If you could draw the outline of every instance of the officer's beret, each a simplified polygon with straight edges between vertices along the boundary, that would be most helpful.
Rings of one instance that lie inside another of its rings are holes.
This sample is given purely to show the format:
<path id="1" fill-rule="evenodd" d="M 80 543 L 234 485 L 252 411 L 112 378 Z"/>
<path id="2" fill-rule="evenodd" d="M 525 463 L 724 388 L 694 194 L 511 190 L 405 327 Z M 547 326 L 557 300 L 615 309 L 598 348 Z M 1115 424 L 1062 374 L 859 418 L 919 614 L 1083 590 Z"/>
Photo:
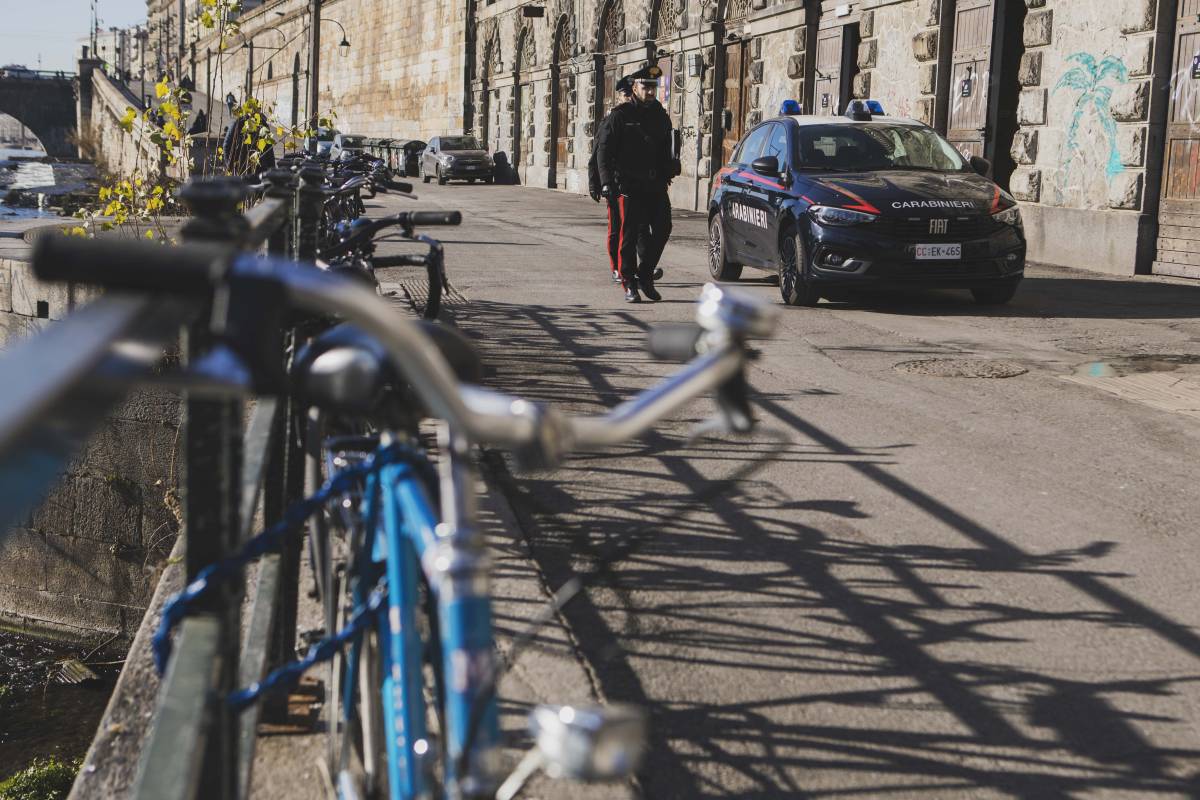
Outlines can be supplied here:
<path id="1" fill-rule="evenodd" d="M 627 79 L 633 82 L 640 81 L 650 81 L 657 82 L 662 74 L 662 70 L 656 65 L 650 65 L 627 76 Z"/>
<path id="2" fill-rule="evenodd" d="M 615 91 L 622 94 L 630 94 L 632 91 L 632 83 L 630 77 L 622 77 L 615 83 Z"/>

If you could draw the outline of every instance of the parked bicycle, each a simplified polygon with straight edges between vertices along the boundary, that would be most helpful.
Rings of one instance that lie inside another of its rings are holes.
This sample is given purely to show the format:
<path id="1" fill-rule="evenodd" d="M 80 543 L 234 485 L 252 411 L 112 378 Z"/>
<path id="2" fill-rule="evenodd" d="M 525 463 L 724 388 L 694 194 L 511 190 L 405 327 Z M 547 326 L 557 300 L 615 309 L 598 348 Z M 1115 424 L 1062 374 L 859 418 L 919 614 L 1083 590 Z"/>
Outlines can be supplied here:
<path id="1" fill-rule="evenodd" d="M 480 388 L 478 360 L 463 340 L 435 327 L 405 320 L 360 283 L 323 270 L 214 246 L 190 245 L 170 250 L 148 244 L 42 237 L 34 250 L 35 271 L 43 279 L 97 283 L 113 289 L 213 298 L 235 305 L 241 300 L 275 296 L 291 313 L 346 320 L 313 340 L 291 366 L 291 392 L 312 409 L 310 484 L 324 483 L 280 523 L 247 543 L 242 553 L 205 571 L 164 612 L 164 629 L 156 639 L 162 662 L 169 658 L 170 628 L 211 585 L 294 533 L 302 518 L 335 503 L 327 532 L 317 531 L 314 551 L 330 634 L 300 659 L 228 698 L 237 708 L 294 682 L 307 669 L 348 647 L 334 674 L 342 724 L 332 724 L 331 778 L 340 798 L 513 798 L 538 768 L 558 777 L 588 780 L 619 778 L 634 770 L 644 745 L 644 715 L 632 708 L 538 707 L 530 717 L 537 744 L 506 779 L 502 772 L 496 691 L 504 666 L 496 660 L 485 544 L 476 523 L 474 444 L 507 448 L 521 467 L 555 466 L 575 450 L 613 446 L 636 437 L 695 398 L 713 391 L 719 408 L 711 425 L 740 433 L 753 427 L 744 371 L 751 339 L 771 333 L 774 309 L 712 284 L 704 287 L 693 326 L 670 329 L 652 338 L 652 352 L 688 362 L 675 374 L 600 417 L 569 417 L 546 405 Z M 250 353 L 278 316 L 263 315 L 231 330 L 215 331 L 214 346 Z M 357 438 L 323 439 L 334 416 L 359 425 Z M 420 419 L 436 420 L 436 457 L 419 434 Z M 259 376 L 240 372 L 222 377 L 247 392 Z M 578 588 L 578 584 L 561 589 L 543 622 Z M 412 215 L 394 224 L 412 231 L 422 218 Z"/>

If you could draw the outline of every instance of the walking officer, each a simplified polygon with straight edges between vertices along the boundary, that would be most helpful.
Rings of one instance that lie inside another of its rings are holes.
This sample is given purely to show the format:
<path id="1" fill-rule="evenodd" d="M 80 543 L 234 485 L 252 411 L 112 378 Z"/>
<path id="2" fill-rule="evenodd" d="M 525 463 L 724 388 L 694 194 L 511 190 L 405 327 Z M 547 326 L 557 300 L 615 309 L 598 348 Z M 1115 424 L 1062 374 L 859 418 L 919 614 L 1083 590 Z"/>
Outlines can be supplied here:
<path id="1" fill-rule="evenodd" d="M 620 207 L 617 194 L 613 192 L 611 196 L 605 198 L 608 222 L 607 235 L 607 251 L 613 283 L 621 283 L 619 265 L 619 246 L 621 227 Z M 600 179 L 597 156 L 597 146 L 594 146 L 588 163 L 589 193 L 594 202 L 600 202 L 602 185 Z M 632 84 L 629 77 L 621 77 L 614 86 L 618 106 L 632 102 Z M 643 259 L 649 234 L 649 227 L 643 224 L 638 230 L 638 257 Z M 614 111 L 610 110 L 597 128 L 596 142 L 600 142 L 602 129 L 611 123 Z M 663 276 L 662 268 L 655 268 L 653 275 L 655 281 Z"/>
<path id="2" fill-rule="evenodd" d="M 605 196 L 608 217 L 607 240 L 607 250 L 613 282 L 621 282 L 619 266 L 619 248 L 621 220 L 617 195 Z M 597 157 L 598 147 L 594 147 L 588 164 L 589 172 L 589 195 L 598 203 L 602 195 L 602 188 Z M 618 99 L 617 107 L 632 102 L 632 84 L 628 77 L 622 77 L 616 83 L 614 88 Z M 603 135 L 601 131 L 611 123 L 614 111 L 610 111 L 601 122 L 597 130 L 596 141 L 599 142 Z"/>
<path id="3" fill-rule="evenodd" d="M 641 294 L 651 301 L 662 300 L 654 285 L 655 270 L 672 229 L 667 187 L 672 179 L 679 174 L 679 163 L 674 157 L 672 127 L 668 114 L 656 98 L 660 69 L 653 64 L 628 76 L 632 84 L 633 101 L 615 107 L 597 134 L 596 156 L 601 192 L 606 198 L 615 198 L 621 220 L 618 247 L 618 266 L 627 302 L 641 302 Z M 644 249 L 639 260 L 638 233 L 643 226 L 648 228 Z"/>

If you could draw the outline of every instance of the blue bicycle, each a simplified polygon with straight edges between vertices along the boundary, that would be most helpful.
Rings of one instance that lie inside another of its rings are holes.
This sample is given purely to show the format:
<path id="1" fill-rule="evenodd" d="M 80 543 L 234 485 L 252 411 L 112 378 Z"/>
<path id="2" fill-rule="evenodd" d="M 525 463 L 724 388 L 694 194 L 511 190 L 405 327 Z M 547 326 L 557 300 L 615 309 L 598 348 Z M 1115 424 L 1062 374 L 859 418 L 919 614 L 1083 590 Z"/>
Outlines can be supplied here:
<path id="1" fill-rule="evenodd" d="M 613 446 L 637 437 L 699 396 L 713 393 L 719 412 L 705 427 L 745 433 L 753 426 L 744 374 L 749 340 L 772 332 L 774 308 L 711 284 L 702 291 L 694 324 L 653 331 L 649 349 L 660 357 L 686 362 L 675 374 L 602 416 L 573 418 L 544 405 L 481 388 L 477 358 L 464 338 L 431 323 L 405 320 L 360 281 L 289 262 L 194 246 L 170 249 L 121 244 L 107 259 L 124 265 L 120 286 L 218 288 L 228 298 L 245 291 L 271 296 L 312 320 L 342 319 L 343 323 L 315 335 L 291 366 L 291 391 L 311 410 L 307 417 L 310 498 L 264 537 L 285 535 L 296 519 L 311 515 L 310 550 L 329 635 L 305 657 L 230 698 L 235 706 L 253 701 L 264 689 L 284 684 L 321 660 L 331 660 L 329 778 L 340 798 L 497 798 L 511 800 L 540 768 L 554 776 L 588 781 L 622 778 L 635 769 L 644 746 L 645 715 L 633 708 L 538 707 L 530 717 L 536 745 L 508 775 L 501 760 L 496 688 L 504 667 L 496 657 L 489 592 L 489 558 L 475 515 L 475 447 L 484 444 L 510 450 L 519 468 L 553 467 L 574 450 Z M 558 590 L 553 604 L 530 625 L 533 632 L 581 587 L 574 581 Z M 107 247 L 102 243 L 54 243 L 84 265 L 84 255 Z M 256 537 L 236 563 L 219 565 L 233 570 L 273 544 Z M 159 644 L 169 648 L 169 627 L 177 613 L 168 607 Z M 413 214 L 406 223 L 437 222 L 439 217 Z"/>

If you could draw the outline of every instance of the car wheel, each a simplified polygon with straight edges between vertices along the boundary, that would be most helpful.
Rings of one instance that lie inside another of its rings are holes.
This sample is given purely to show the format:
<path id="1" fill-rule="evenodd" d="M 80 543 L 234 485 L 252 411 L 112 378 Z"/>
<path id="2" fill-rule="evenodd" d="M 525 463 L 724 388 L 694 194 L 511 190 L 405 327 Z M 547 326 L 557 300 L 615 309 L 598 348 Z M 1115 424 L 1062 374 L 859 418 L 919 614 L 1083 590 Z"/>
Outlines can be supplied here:
<path id="1" fill-rule="evenodd" d="M 425 169 L 422 163 L 418 168 L 418 170 L 423 182 L 427 184 L 430 182 L 431 178 L 426 174 Z"/>
<path id="2" fill-rule="evenodd" d="M 1019 285 L 1015 281 L 1007 284 L 971 289 L 972 294 L 976 303 L 980 305 L 1002 305 L 1008 303 L 1014 296 Z"/>
<path id="3" fill-rule="evenodd" d="M 807 259 L 801 236 L 789 227 L 782 234 L 779 245 L 778 272 L 780 293 L 784 303 L 793 306 L 817 306 L 821 296 L 807 279 Z"/>
<path id="4" fill-rule="evenodd" d="M 727 258 L 726 241 L 720 214 L 714 214 L 710 222 L 709 235 L 709 267 L 710 275 L 713 279 L 721 281 L 735 281 L 739 279 L 743 269 L 742 265 L 730 262 Z"/>
<path id="5" fill-rule="evenodd" d="M 437 169 L 437 181 L 438 185 L 445 185 L 447 182 L 447 178 L 443 174 L 440 165 Z"/>
<path id="6" fill-rule="evenodd" d="M 468 178 L 467 180 L 468 184 L 474 184 L 475 182 L 475 178 Z"/>
<path id="7" fill-rule="evenodd" d="M 489 185 L 493 184 L 494 180 L 494 176 L 487 176 L 482 179 L 485 184 Z"/>

